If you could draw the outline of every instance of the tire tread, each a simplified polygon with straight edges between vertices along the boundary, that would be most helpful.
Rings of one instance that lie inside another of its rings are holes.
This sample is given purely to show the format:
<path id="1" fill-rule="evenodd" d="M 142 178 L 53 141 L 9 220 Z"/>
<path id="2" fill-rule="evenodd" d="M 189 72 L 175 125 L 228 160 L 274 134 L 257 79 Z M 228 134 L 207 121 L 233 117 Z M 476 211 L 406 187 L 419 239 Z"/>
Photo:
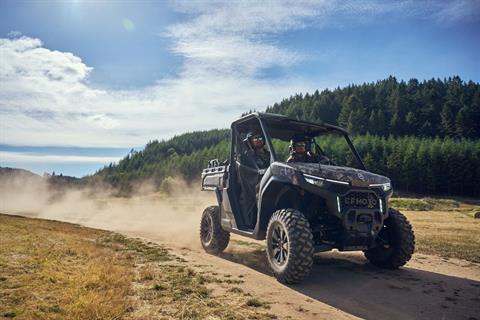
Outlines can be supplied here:
<path id="1" fill-rule="evenodd" d="M 374 265 L 381 268 L 396 269 L 406 264 L 411 258 L 415 249 L 415 236 L 411 225 L 406 217 L 396 209 L 390 208 L 389 213 L 388 222 L 395 231 L 394 236 L 397 244 L 391 254 L 386 258 L 379 254 L 379 249 L 375 248 L 365 251 L 366 258 Z"/>
<path id="2" fill-rule="evenodd" d="M 314 251 L 313 242 L 313 237 L 308 220 L 304 216 L 300 211 L 288 208 L 290 209 L 281 209 L 274 212 L 270 220 L 267 230 L 267 235 L 270 234 L 270 229 L 272 225 L 272 221 L 280 221 L 286 226 L 290 244 L 289 256 L 286 267 L 283 271 L 279 272 L 272 268 L 275 277 L 282 283 L 291 284 L 297 283 L 303 280 L 311 271 L 313 264 L 313 255 Z M 272 263 L 269 255 L 267 247 L 267 257 L 271 265 Z"/>
<path id="3" fill-rule="evenodd" d="M 225 250 L 229 243 L 230 237 L 230 233 L 222 229 L 220 222 L 221 216 L 220 218 L 219 206 L 210 206 L 205 209 L 202 215 L 202 220 L 205 219 L 206 215 L 210 215 L 212 219 L 213 227 L 212 238 L 211 242 L 207 245 L 203 242 L 200 235 L 200 238 L 202 246 L 206 252 L 217 255 Z M 201 227 L 200 229 L 200 233 L 201 235 Z"/>

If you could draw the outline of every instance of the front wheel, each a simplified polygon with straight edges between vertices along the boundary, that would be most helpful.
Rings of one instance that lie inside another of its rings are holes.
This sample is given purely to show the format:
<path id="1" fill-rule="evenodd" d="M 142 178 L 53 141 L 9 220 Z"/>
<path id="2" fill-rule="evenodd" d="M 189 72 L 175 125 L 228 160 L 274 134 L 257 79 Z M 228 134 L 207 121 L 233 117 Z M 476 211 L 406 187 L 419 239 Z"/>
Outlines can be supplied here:
<path id="1" fill-rule="evenodd" d="M 364 252 L 366 257 L 373 265 L 382 268 L 395 269 L 406 264 L 410 259 L 414 251 L 415 245 L 415 237 L 412 227 L 406 217 L 399 211 L 389 208 L 389 216 L 385 221 L 384 226 L 377 237 L 377 246 Z"/>
<path id="2" fill-rule="evenodd" d="M 293 209 L 283 209 L 275 211 L 270 219 L 267 230 L 267 258 L 270 266 L 277 280 L 283 283 L 290 284 L 301 282 L 310 272 L 313 264 L 313 255 L 314 251 L 313 242 L 313 237 L 308 220 L 305 217 L 300 211 Z"/>
<path id="3" fill-rule="evenodd" d="M 218 206 L 210 206 L 204 210 L 201 220 L 200 233 L 200 238 L 202 246 L 206 252 L 213 254 L 218 254 L 222 252 L 228 245 L 230 238 L 230 233 L 222 229 L 220 222 L 220 214 Z"/>

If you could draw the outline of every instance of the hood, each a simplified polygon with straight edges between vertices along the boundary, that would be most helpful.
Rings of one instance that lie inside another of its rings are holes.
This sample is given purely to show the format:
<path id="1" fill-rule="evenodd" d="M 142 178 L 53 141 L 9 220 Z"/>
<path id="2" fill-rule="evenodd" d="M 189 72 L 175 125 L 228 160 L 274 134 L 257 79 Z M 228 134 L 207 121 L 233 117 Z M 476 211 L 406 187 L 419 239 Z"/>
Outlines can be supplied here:
<path id="1" fill-rule="evenodd" d="M 323 178 L 328 179 L 352 183 L 353 185 L 362 186 L 367 186 L 370 184 L 381 184 L 390 182 L 390 179 L 384 176 L 376 174 L 366 171 L 354 168 L 319 164 L 317 163 L 289 163 L 290 166 L 304 173 Z"/>

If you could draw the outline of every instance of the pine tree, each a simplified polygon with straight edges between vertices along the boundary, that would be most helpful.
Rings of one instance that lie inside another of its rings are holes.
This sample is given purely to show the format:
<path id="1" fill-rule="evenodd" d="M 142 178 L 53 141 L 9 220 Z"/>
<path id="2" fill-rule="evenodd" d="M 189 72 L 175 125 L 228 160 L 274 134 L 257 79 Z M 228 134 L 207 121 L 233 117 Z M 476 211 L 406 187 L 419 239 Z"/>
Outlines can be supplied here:
<path id="1" fill-rule="evenodd" d="M 401 130 L 403 123 L 403 122 L 399 114 L 398 113 L 394 113 L 393 116 L 390 121 L 390 133 L 392 134 L 396 134 L 398 135 Z"/>
<path id="2" fill-rule="evenodd" d="M 477 86 L 477 89 L 473 96 L 471 104 L 469 109 L 469 113 L 468 118 L 470 119 L 471 127 L 471 138 L 480 138 L 480 86 Z"/>
<path id="3" fill-rule="evenodd" d="M 376 113 L 376 120 L 377 118 L 376 127 L 377 129 L 375 133 L 376 134 L 383 136 L 387 134 L 388 130 L 388 122 L 386 118 L 385 114 L 383 110 L 379 109 Z"/>
<path id="4" fill-rule="evenodd" d="M 407 128 L 406 127 L 407 132 L 415 132 L 415 130 L 417 123 L 415 115 L 412 111 L 409 111 L 406 116 L 405 119 L 405 121 Z"/>
<path id="5" fill-rule="evenodd" d="M 351 103 L 350 102 L 350 98 L 345 98 L 342 104 L 341 110 L 337 121 L 340 126 L 347 128 L 349 124 L 349 120 L 352 112 L 353 112 L 353 107 Z"/>
<path id="6" fill-rule="evenodd" d="M 377 126 L 379 122 L 377 116 L 378 115 L 376 111 L 374 110 L 372 110 L 369 117 L 368 124 L 367 132 L 374 134 L 377 132 L 378 132 L 378 130 Z"/>
<path id="7" fill-rule="evenodd" d="M 444 136 L 454 136 L 455 132 L 455 120 L 452 109 L 452 105 L 448 102 L 444 104 L 441 114 L 440 113 L 441 118 L 440 129 Z"/>
<path id="8" fill-rule="evenodd" d="M 456 116 L 455 123 L 455 130 L 456 136 L 461 137 L 471 137 L 472 135 L 472 131 L 474 130 L 473 125 L 469 122 L 471 121 L 469 117 L 470 113 L 471 113 L 466 105 L 464 107 L 460 109 Z"/>

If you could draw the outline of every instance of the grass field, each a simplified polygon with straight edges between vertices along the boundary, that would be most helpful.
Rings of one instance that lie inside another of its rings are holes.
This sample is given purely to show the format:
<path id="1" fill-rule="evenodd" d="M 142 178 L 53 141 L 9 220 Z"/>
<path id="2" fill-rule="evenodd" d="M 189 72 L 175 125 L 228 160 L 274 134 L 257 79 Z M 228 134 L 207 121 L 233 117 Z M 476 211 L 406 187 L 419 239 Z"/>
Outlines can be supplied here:
<path id="1" fill-rule="evenodd" d="M 190 266 L 183 258 L 175 256 L 166 248 L 152 243 L 146 243 L 138 239 L 130 239 L 118 234 L 86 228 L 71 224 L 10 216 L 0 215 L 0 317 L 20 319 L 202 319 L 208 316 L 212 319 L 276 319 L 274 315 L 268 313 L 268 304 L 236 287 L 243 280 L 211 275 L 197 266 Z"/>
<path id="2" fill-rule="evenodd" d="M 258 297 L 252 296 L 241 289 L 242 279 L 207 271 L 200 265 L 190 265 L 184 258 L 174 255 L 168 248 L 110 232 L 97 230 L 59 222 L 0 215 L 0 318 L 33 319 L 200 319 L 208 317 L 212 319 L 276 319 L 269 311 L 270 305 Z M 400 203 L 404 212 L 412 223 L 416 237 L 416 252 L 437 255 L 447 258 L 457 258 L 480 263 L 480 219 L 474 219 L 471 213 L 477 210 L 478 206 L 450 200 L 442 201 L 425 200 L 434 210 L 420 212 L 418 206 L 409 199 L 403 199 Z M 263 250 L 263 243 L 233 240 L 235 244 Z"/>
<path id="3" fill-rule="evenodd" d="M 421 211 L 457 211 L 467 213 L 472 213 L 476 211 L 480 211 L 480 201 L 471 201 L 474 203 L 468 203 L 450 199 L 424 198 L 391 198 L 389 202 L 390 206 L 400 210 Z"/>
<path id="4" fill-rule="evenodd" d="M 416 252 L 438 255 L 447 258 L 457 258 L 480 263 L 480 219 L 476 219 L 464 213 L 453 211 L 403 211 L 407 216 L 413 227 L 416 239 Z"/>
<path id="5" fill-rule="evenodd" d="M 416 238 L 416 252 L 438 255 L 447 258 L 456 258 L 463 259 L 474 262 L 480 262 L 480 219 L 474 219 L 474 213 L 480 211 L 480 205 L 479 201 L 471 201 L 467 202 L 450 199 L 422 198 L 392 198 L 389 205 L 404 212 L 413 226 Z"/>

